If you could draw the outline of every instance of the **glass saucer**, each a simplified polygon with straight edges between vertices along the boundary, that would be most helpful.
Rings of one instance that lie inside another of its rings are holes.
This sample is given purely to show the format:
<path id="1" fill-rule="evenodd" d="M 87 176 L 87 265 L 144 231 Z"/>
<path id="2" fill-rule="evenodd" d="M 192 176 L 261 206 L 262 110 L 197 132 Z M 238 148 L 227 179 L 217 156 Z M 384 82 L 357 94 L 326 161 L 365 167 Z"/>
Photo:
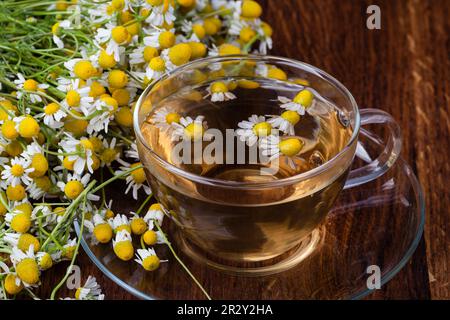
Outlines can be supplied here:
<path id="1" fill-rule="evenodd" d="M 367 287 L 368 279 L 373 273 L 373 266 L 379 267 L 382 285 L 388 282 L 403 268 L 414 252 L 423 233 L 424 221 L 424 200 L 420 185 L 412 171 L 401 157 L 386 174 L 374 181 L 355 187 L 343 190 L 335 205 L 318 231 L 321 239 L 312 252 L 299 263 L 288 270 L 272 275 L 247 277 L 227 274 L 209 267 L 192 259 L 183 253 L 175 240 L 176 226 L 167 218 L 163 227 L 181 259 L 196 277 L 213 299 L 361 299 L 373 291 Z M 145 299 L 205 299 L 204 295 L 171 254 L 165 245 L 159 245 L 155 248 L 160 258 L 170 260 L 161 264 L 159 269 L 153 272 L 147 272 L 134 262 L 123 262 L 116 257 L 112 250 L 111 244 L 103 245 L 92 245 L 90 234 L 83 234 L 82 246 L 94 263 L 113 281 L 135 296 Z M 360 136 L 360 141 L 369 155 L 377 156 L 382 148 L 382 141 L 372 133 L 362 130 Z M 139 205 L 136 201 L 128 201 L 120 194 L 122 212 L 135 210 Z M 362 164 L 359 159 L 354 162 L 354 168 Z"/>

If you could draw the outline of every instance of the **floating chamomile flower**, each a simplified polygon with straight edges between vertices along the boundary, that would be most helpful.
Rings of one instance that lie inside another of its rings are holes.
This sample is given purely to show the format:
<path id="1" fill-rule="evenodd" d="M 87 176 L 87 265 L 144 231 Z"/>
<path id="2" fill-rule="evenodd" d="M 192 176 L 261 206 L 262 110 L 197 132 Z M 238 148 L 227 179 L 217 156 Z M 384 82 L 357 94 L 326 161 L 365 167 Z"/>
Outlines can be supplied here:
<path id="1" fill-rule="evenodd" d="M 103 295 L 100 287 L 96 281 L 96 278 L 92 276 L 89 276 L 84 285 L 84 286 L 78 288 L 75 293 L 75 298 L 78 300 L 104 300 L 104 293 Z"/>
<path id="2" fill-rule="evenodd" d="M 64 21 L 59 21 L 54 24 L 51 29 L 51 31 L 53 35 L 53 41 L 59 49 L 65 48 L 64 47 L 64 42 L 63 42 L 61 37 L 59 37 L 60 33 L 61 33 L 61 29 L 69 29 L 71 26 L 71 22 L 68 20 L 62 20 Z"/>
<path id="3" fill-rule="evenodd" d="M 143 188 L 146 194 L 151 195 L 151 189 L 147 186 L 145 172 L 143 168 L 140 168 L 133 171 L 126 177 L 127 188 L 124 193 L 127 194 L 132 189 L 133 198 L 137 200 L 138 196 L 138 189 Z M 130 169 L 141 165 L 142 163 L 138 162 L 133 164 L 128 164 L 120 167 L 120 170 L 116 170 L 116 175 L 121 174 L 126 171 Z"/>
<path id="4" fill-rule="evenodd" d="M 166 0 L 147 0 L 143 2 L 143 8 L 147 10 L 152 11 L 145 20 L 148 23 L 154 26 L 160 27 L 164 24 L 170 25 L 174 22 L 176 18 L 174 14 L 174 8 L 170 1 Z"/>
<path id="5" fill-rule="evenodd" d="M 66 112 L 65 111 L 61 109 L 60 105 L 57 103 L 53 102 L 48 104 L 44 107 L 44 112 L 40 113 L 41 114 L 36 115 L 36 118 L 43 118 L 43 122 L 49 127 L 53 129 L 57 129 L 61 128 L 64 124 L 61 120 L 67 116 Z"/>
<path id="6" fill-rule="evenodd" d="M 152 271 L 156 270 L 159 266 L 161 262 L 166 262 L 167 260 L 162 261 L 158 258 L 154 249 L 149 248 L 147 249 L 138 249 L 137 252 L 135 261 L 141 265 L 144 269 L 148 271 Z"/>
<path id="7" fill-rule="evenodd" d="M 154 228 L 154 223 L 156 222 L 160 226 L 161 226 L 163 221 L 164 215 L 164 209 L 162 205 L 158 203 L 156 203 L 151 205 L 143 219 L 148 225 L 149 230 L 153 230 Z"/>
<path id="8" fill-rule="evenodd" d="M 299 138 L 294 137 L 290 137 L 283 139 L 279 137 L 274 135 L 269 136 L 261 139 L 259 146 L 262 151 L 262 155 L 269 156 L 269 160 L 272 161 L 282 156 L 290 167 L 295 170 L 296 168 L 295 163 L 293 160 L 300 152 L 304 146 L 304 142 Z"/>
<path id="9" fill-rule="evenodd" d="M 14 265 L 17 275 L 24 285 L 25 287 L 36 286 L 40 281 L 40 272 L 38 264 L 34 252 L 34 248 L 32 244 L 25 252 L 16 247 L 12 247 L 12 252 L 10 258 Z"/>
<path id="10" fill-rule="evenodd" d="M 165 107 L 162 108 L 157 110 L 153 116 L 150 120 L 154 125 L 162 131 L 162 132 L 167 133 L 172 130 L 174 129 L 173 124 L 175 123 L 179 123 L 181 118 L 181 117 L 177 112 L 173 111 L 170 110 Z"/>
<path id="11" fill-rule="evenodd" d="M 17 98 L 21 98 L 24 94 L 23 90 L 31 92 L 39 92 L 37 91 L 45 92 L 43 91 L 49 87 L 49 85 L 47 84 L 41 84 L 36 81 L 37 80 L 31 79 L 26 80 L 22 74 L 18 72 L 17 76 L 18 80 L 14 80 L 14 82 L 19 90 L 20 89 L 17 93 Z M 30 93 L 26 93 L 29 97 L 31 102 L 33 103 L 42 102 L 42 97 L 38 94 Z"/>
<path id="12" fill-rule="evenodd" d="M 16 186 L 22 183 L 28 186 L 32 182 L 32 178 L 28 175 L 36 169 L 30 167 L 31 161 L 25 158 L 21 157 L 16 157 L 11 160 L 9 165 L 4 165 L 2 170 L 1 177 L 9 185 Z"/>
<path id="13" fill-rule="evenodd" d="M 238 125 L 239 128 L 236 132 L 240 140 L 247 143 L 248 146 L 253 146 L 257 142 L 259 138 L 265 137 L 270 135 L 273 129 L 271 124 L 266 120 L 264 116 L 252 115 L 246 120 L 239 122 Z"/>
<path id="14" fill-rule="evenodd" d="M 272 126 L 273 127 L 278 129 L 286 134 L 291 135 L 295 135 L 295 131 L 294 127 L 300 120 L 300 116 L 296 111 L 286 110 L 279 116 L 271 116 L 271 117 L 268 121 Z"/>
<path id="15" fill-rule="evenodd" d="M 219 102 L 231 100 L 236 99 L 236 95 L 230 92 L 228 87 L 227 84 L 221 81 L 215 81 L 217 82 L 213 82 L 208 88 L 207 91 L 208 93 L 204 98 L 211 96 L 211 101 L 214 102 Z"/>
<path id="16" fill-rule="evenodd" d="M 305 113 L 312 104 L 313 103 L 314 95 L 311 91 L 305 89 L 301 91 L 300 91 L 292 100 L 286 97 L 280 96 L 279 95 L 278 100 L 282 103 L 280 106 L 281 108 L 296 112 L 300 115 L 304 115 Z"/>
<path id="17" fill-rule="evenodd" d="M 131 236 L 129 232 L 125 230 L 123 230 L 116 233 L 116 237 L 113 241 L 113 249 L 118 258 L 124 261 L 127 261 L 132 259 L 134 254 L 134 249 Z"/>
<path id="18" fill-rule="evenodd" d="M 72 174 L 68 173 L 66 181 L 68 182 L 58 181 L 57 185 L 59 188 L 65 195 L 68 199 L 72 200 L 78 197 L 84 190 L 86 186 L 90 180 L 90 174 L 86 173 L 83 177 L 77 174 Z M 87 197 L 90 201 L 95 201 L 99 200 L 99 196 L 89 193 L 88 192 Z"/>
<path id="19" fill-rule="evenodd" d="M 207 140 L 211 140 L 211 135 L 204 132 L 207 128 L 206 121 L 204 121 L 204 116 L 197 116 L 194 120 L 190 117 L 181 117 L 179 122 L 172 122 L 172 126 L 176 129 L 172 132 L 172 138 L 171 136 L 172 141 L 178 141 L 184 139 L 193 141 L 197 141 L 202 139 Z"/>

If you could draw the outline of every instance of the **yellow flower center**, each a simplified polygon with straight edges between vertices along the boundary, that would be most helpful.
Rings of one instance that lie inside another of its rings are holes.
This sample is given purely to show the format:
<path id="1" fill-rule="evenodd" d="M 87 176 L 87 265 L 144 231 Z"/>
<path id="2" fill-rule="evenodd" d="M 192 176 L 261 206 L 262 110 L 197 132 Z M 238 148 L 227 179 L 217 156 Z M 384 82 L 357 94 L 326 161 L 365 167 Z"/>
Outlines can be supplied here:
<path id="1" fill-rule="evenodd" d="M 189 45 L 185 43 L 181 43 L 174 46 L 169 49 L 169 53 L 168 53 L 170 61 L 177 66 L 179 66 L 185 64 L 190 60 L 192 52 L 190 47 Z"/>
<path id="2" fill-rule="evenodd" d="M 156 57 L 150 60 L 149 67 L 153 70 L 158 72 L 162 72 L 165 71 L 165 61 L 160 57 Z"/>
<path id="3" fill-rule="evenodd" d="M 96 226 L 95 227 L 93 232 L 96 239 L 101 243 L 107 243 L 111 240 L 113 235 L 113 231 L 111 227 L 108 223 L 103 223 Z"/>
<path id="4" fill-rule="evenodd" d="M 297 155 L 301 150 L 304 144 L 300 139 L 296 138 L 287 138 L 289 139 L 282 140 L 279 144 L 279 148 L 281 153 L 289 157 Z"/>
<path id="5" fill-rule="evenodd" d="M 239 37 L 241 38 L 239 39 L 245 43 L 249 42 L 256 34 L 256 32 L 250 27 L 245 27 L 241 29 Z"/>
<path id="6" fill-rule="evenodd" d="M 113 68 L 116 64 L 117 63 L 115 60 L 113 55 L 109 55 L 105 50 L 102 50 L 99 56 L 98 61 L 99 64 L 102 68 L 107 69 Z"/>
<path id="7" fill-rule="evenodd" d="M 37 264 L 35 260 L 31 258 L 26 258 L 22 260 L 17 264 L 16 269 L 17 274 L 21 280 L 28 284 L 37 284 L 39 281 L 39 269 Z"/>
<path id="8" fill-rule="evenodd" d="M 165 32 L 161 32 L 158 38 L 158 41 L 161 48 L 164 49 L 172 47 L 175 43 L 175 34 L 169 31 L 163 31 Z"/>
<path id="9" fill-rule="evenodd" d="M 117 233 L 124 230 L 128 232 L 129 233 L 131 233 L 131 228 L 128 224 L 124 224 L 122 225 L 118 225 L 120 226 L 116 227 L 114 231 Z"/>
<path id="10" fill-rule="evenodd" d="M 40 247 L 40 244 L 38 239 L 32 235 L 28 233 L 24 233 L 19 237 L 18 244 L 18 248 L 23 251 L 26 252 L 32 244 L 35 253 L 39 251 Z"/>
<path id="11" fill-rule="evenodd" d="M 271 124 L 267 122 L 262 122 L 255 124 L 252 129 L 255 135 L 259 137 L 262 137 L 270 135 L 272 128 Z"/>
<path id="12" fill-rule="evenodd" d="M 18 177 L 22 176 L 25 170 L 24 170 L 23 166 L 19 164 L 16 164 L 11 167 L 11 174 L 16 177 Z"/>
<path id="13" fill-rule="evenodd" d="M 66 169 L 70 171 L 73 171 L 74 169 L 74 163 L 75 161 L 68 160 L 70 159 L 66 156 L 63 160 L 63 167 Z"/>
<path id="14" fill-rule="evenodd" d="M 70 260 L 72 259 L 75 252 L 76 247 L 74 246 L 67 246 L 69 247 L 65 247 L 64 250 L 63 255 L 66 259 Z"/>
<path id="15" fill-rule="evenodd" d="M 118 124 L 125 127 L 131 127 L 133 123 L 133 115 L 131 109 L 128 107 L 121 107 L 115 114 L 115 119 Z"/>
<path id="16" fill-rule="evenodd" d="M 262 22 L 261 25 L 261 27 L 263 31 L 265 36 L 270 37 L 271 37 L 273 33 L 273 29 L 272 28 L 268 23 L 264 22 Z"/>
<path id="17" fill-rule="evenodd" d="M 20 122 L 19 126 L 19 130 L 18 130 L 20 135 L 25 138 L 30 138 L 37 137 L 40 131 L 40 128 L 38 123 L 35 119 L 30 116 L 28 116 Z"/>
<path id="18" fill-rule="evenodd" d="M 5 120 L 1 127 L 1 131 L 4 137 L 8 139 L 12 140 L 18 137 L 19 133 L 17 132 L 16 127 L 14 121 L 10 120 Z"/>
<path id="19" fill-rule="evenodd" d="M 224 55 L 231 55 L 240 54 L 241 52 L 240 48 L 231 44 L 223 44 L 219 46 L 219 55 L 223 56 Z"/>
<path id="20" fill-rule="evenodd" d="M 59 27 L 60 23 L 58 22 L 57 22 L 52 26 L 51 30 L 52 34 L 56 35 L 58 33 L 59 29 Z"/>
<path id="21" fill-rule="evenodd" d="M 133 258 L 134 254 L 134 250 L 133 246 L 131 242 L 127 240 L 128 241 L 123 241 L 115 243 L 115 245 L 113 249 L 118 258 L 124 261 L 127 261 Z"/>
<path id="22" fill-rule="evenodd" d="M 255 89 L 260 87 L 260 84 L 257 82 L 245 79 L 240 79 L 242 80 L 238 80 L 238 86 L 245 89 Z"/>
<path id="23" fill-rule="evenodd" d="M 21 145 L 18 141 L 12 141 L 12 142 L 8 144 L 5 148 L 5 152 L 11 157 L 14 157 L 22 153 L 23 149 Z"/>
<path id="24" fill-rule="evenodd" d="M 39 153 L 33 156 L 31 166 L 35 170 L 30 173 L 30 177 L 34 178 L 43 176 L 46 173 L 48 169 L 48 162 L 44 155 Z"/>
<path id="25" fill-rule="evenodd" d="M 112 96 L 117 102 L 118 104 L 118 106 L 124 106 L 128 104 L 130 99 L 130 94 L 128 90 L 121 88 L 123 89 L 117 89 L 113 91 Z"/>
<path id="26" fill-rule="evenodd" d="M 70 181 L 65 185 L 64 192 L 67 197 L 68 198 L 72 200 L 78 197 L 80 193 L 84 190 L 84 186 L 83 185 L 80 181 L 74 180 L 75 181 Z"/>
<path id="27" fill-rule="evenodd" d="M 147 225 L 143 219 L 141 218 L 133 218 L 131 222 L 131 229 L 132 233 L 138 235 L 142 235 L 147 229 Z"/>
<path id="28" fill-rule="evenodd" d="M 156 244 L 157 240 L 157 235 L 155 231 L 151 230 L 147 230 L 143 235 L 143 240 L 145 244 L 150 246 Z"/>
<path id="29" fill-rule="evenodd" d="M 7 188 L 6 193 L 9 200 L 14 201 L 18 201 L 22 200 L 25 196 L 25 188 L 21 185 L 14 186 L 10 185 Z"/>
<path id="30" fill-rule="evenodd" d="M 142 261 L 143 268 L 148 271 L 153 271 L 157 269 L 158 268 L 160 264 L 160 260 L 157 256 L 153 255 L 149 256 Z"/>
<path id="31" fill-rule="evenodd" d="M 108 82 L 111 88 L 122 88 L 126 86 L 128 82 L 128 77 L 126 73 L 120 70 L 112 70 L 109 74 L 108 78 Z"/>
<path id="32" fill-rule="evenodd" d="M 114 149 L 109 148 L 105 148 L 100 155 L 100 158 L 104 163 L 109 164 L 113 162 L 115 160 L 118 153 L 118 151 Z"/>
<path id="33" fill-rule="evenodd" d="M 158 50 L 155 48 L 150 46 L 146 46 L 143 51 L 143 56 L 144 60 L 148 63 L 155 57 L 158 56 Z"/>
<path id="34" fill-rule="evenodd" d="M 82 139 L 80 141 L 81 146 L 84 147 L 85 150 L 93 150 L 94 148 L 94 147 L 90 140 L 86 138 Z"/>
<path id="35" fill-rule="evenodd" d="M 116 215 L 115 214 L 112 210 L 108 209 L 107 209 L 105 213 L 105 218 L 108 219 L 112 218 Z"/>
<path id="36" fill-rule="evenodd" d="M 112 38 L 116 43 L 121 44 L 122 44 L 127 41 L 128 37 L 128 32 L 125 27 L 121 26 L 117 26 L 112 29 L 111 34 Z"/>
<path id="37" fill-rule="evenodd" d="M 60 108 L 58 104 L 53 102 L 44 107 L 44 111 L 46 115 L 52 115 L 56 113 Z"/>
<path id="38" fill-rule="evenodd" d="M 69 106 L 72 107 L 76 107 L 79 105 L 81 98 L 79 93 L 75 90 L 69 90 L 66 95 L 66 100 Z"/>
<path id="39" fill-rule="evenodd" d="M 48 192 L 50 189 L 52 185 L 51 181 L 48 176 L 40 176 L 42 177 L 37 177 L 34 179 L 34 183 L 35 181 L 37 187 L 45 192 Z"/>
<path id="40" fill-rule="evenodd" d="M 190 139 L 195 141 L 200 139 L 203 137 L 204 129 L 202 125 L 197 123 L 193 123 L 190 123 L 184 130 L 186 136 Z"/>
<path id="41" fill-rule="evenodd" d="M 93 81 L 90 86 L 90 91 L 89 96 L 92 97 L 98 97 L 106 93 L 106 89 L 105 88 L 102 84 L 97 81 Z"/>
<path id="42" fill-rule="evenodd" d="M 154 210 L 163 211 L 163 208 L 161 204 L 159 203 L 155 203 L 151 205 L 149 209 L 150 210 Z"/>
<path id="43" fill-rule="evenodd" d="M 29 79 L 25 81 L 23 85 L 24 90 L 31 91 L 36 91 L 38 88 L 38 84 L 35 80 L 31 79 Z"/>
<path id="44" fill-rule="evenodd" d="M 147 3 L 152 6 L 160 6 L 163 2 L 163 0 L 146 0 Z"/>
<path id="45" fill-rule="evenodd" d="M 301 91 L 295 96 L 295 97 L 293 101 L 296 103 L 300 104 L 304 107 L 307 108 L 311 105 L 314 98 L 314 94 L 310 91 L 306 89 Z"/>
<path id="46" fill-rule="evenodd" d="M 298 123 L 300 119 L 300 115 L 296 112 L 295 111 L 287 110 L 281 114 L 281 117 L 289 122 L 293 125 L 297 124 Z"/>
<path id="47" fill-rule="evenodd" d="M 31 219 L 29 215 L 25 213 L 19 213 L 14 216 L 11 221 L 11 228 L 15 231 L 19 233 L 25 233 L 30 229 L 31 225 Z"/>
<path id="48" fill-rule="evenodd" d="M 75 293 L 75 299 L 79 300 L 80 299 L 81 289 L 83 288 L 77 288 L 76 292 Z"/>
<path id="49" fill-rule="evenodd" d="M 124 8 L 125 4 L 124 0 L 112 0 L 111 3 L 112 7 L 113 7 L 118 11 L 122 10 Z"/>
<path id="50" fill-rule="evenodd" d="M 63 207 L 57 207 L 53 210 L 53 214 L 54 213 L 59 216 L 63 216 L 65 213 L 65 208 Z"/>
<path id="51" fill-rule="evenodd" d="M 226 84 L 222 82 L 218 81 L 220 82 L 214 82 L 211 86 L 211 92 L 214 93 L 221 93 L 228 92 L 229 90 Z"/>
<path id="52" fill-rule="evenodd" d="M 241 15 L 245 18 L 250 19 L 255 19 L 261 16 L 262 12 L 262 8 L 261 7 L 256 1 L 250 0 L 244 0 L 242 3 L 242 11 Z"/>
<path id="53" fill-rule="evenodd" d="M 32 210 L 33 209 L 31 204 L 27 202 L 25 203 L 20 204 L 16 206 L 15 206 L 13 210 L 16 212 L 22 213 L 26 213 L 27 215 L 31 216 Z"/>
<path id="54" fill-rule="evenodd" d="M 115 112 L 116 111 L 118 107 L 118 103 L 117 100 L 109 96 L 104 96 L 100 99 L 104 102 L 109 106 L 112 107 L 111 113 Z"/>
<path id="55" fill-rule="evenodd" d="M 282 70 L 278 68 L 270 68 L 268 71 L 267 77 L 273 79 L 282 80 L 280 81 L 285 81 L 287 80 L 287 76 L 285 72 Z"/>
<path id="56" fill-rule="evenodd" d="M 53 261 L 51 255 L 48 253 L 46 253 L 40 258 L 39 265 L 42 270 L 46 270 L 51 268 L 53 265 Z"/>
<path id="57" fill-rule="evenodd" d="M 16 276 L 13 274 L 8 274 L 5 279 L 4 284 L 5 289 L 8 294 L 11 295 L 15 295 L 19 293 L 23 288 L 21 281 L 19 285 L 16 284 Z"/>
<path id="58" fill-rule="evenodd" d="M 172 112 L 173 113 L 168 113 L 165 118 L 166 122 L 169 124 L 175 123 L 179 123 L 181 117 L 178 113 Z"/>
<path id="59" fill-rule="evenodd" d="M 207 49 L 206 45 L 200 42 L 194 42 L 192 41 L 187 43 L 190 47 L 191 51 L 191 59 L 195 59 L 203 57 L 206 55 Z"/>
<path id="60" fill-rule="evenodd" d="M 146 179 L 145 172 L 143 168 L 139 168 L 130 173 L 136 183 L 140 184 L 144 183 Z M 141 163 L 135 163 L 131 165 L 131 169 L 142 164 Z"/>
<path id="61" fill-rule="evenodd" d="M 200 40 L 204 38 L 206 34 L 206 31 L 204 26 L 200 24 L 194 24 L 192 27 L 192 29 L 194 33 Z"/>
<path id="62" fill-rule="evenodd" d="M 86 80 L 95 75 L 97 71 L 90 61 L 84 60 L 82 60 L 77 62 L 74 66 L 74 70 L 73 70 L 76 76 L 84 80 Z"/>

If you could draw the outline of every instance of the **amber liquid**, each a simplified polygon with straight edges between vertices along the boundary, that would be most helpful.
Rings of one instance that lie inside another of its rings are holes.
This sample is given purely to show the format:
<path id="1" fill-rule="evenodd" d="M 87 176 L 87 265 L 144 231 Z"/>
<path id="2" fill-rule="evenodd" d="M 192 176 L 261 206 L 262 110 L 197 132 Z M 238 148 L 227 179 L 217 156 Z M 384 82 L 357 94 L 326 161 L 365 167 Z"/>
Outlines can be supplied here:
<path id="1" fill-rule="evenodd" d="M 308 180 L 269 188 L 245 188 L 225 187 L 192 181 L 171 173 L 158 165 L 142 145 L 138 145 L 141 158 L 146 168 L 148 180 L 157 199 L 170 209 L 174 219 L 181 228 L 184 238 L 210 256 L 239 262 L 258 261 L 273 258 L 296 246 L 321 223 L 344 185 L 348 169 L 340 170 L 339 175 L 329 175 L 323 179 Z M 259 163 L 229 164 L 178 164 L 181 169 L 201 176 L 228 181 L 247 182 L 270 182 L 290 177 L 314 169 L 333 157 L 346 146 L 353 132 L 337 108 L 325 100 L 316 99 L 317 103 L 328 112 L 313 116 L 306 114 L 295 127 L 295 133 L 306 143 L 301 153 L 295 160 L 296 168 L 292 168 L 280 158 L 279 170 L 271 175 L 261 175 L 260 168 L 268 165 Z M 224 132 L 228 128 L 237 128 L 238 122 L 246 119 L 253 114 L 268 115 L 281 113 L 277 96 L 293 97 L 298 88 L 263 81 L 258 89 L 237 89 L 233 91 L 238 98 L 234 100 L 218 103 L 214 103 L 206 99 L 195 99 L 206 94 L 205 87 L 186 88 L 185 91 L 169 97 L 156 106 L 148 116 L 150 120 L 159 108 L 165 107 L 184 116 L 204 115 L 209 128 L 216 128 Z M 161 131 L 148 121 L 143 121 L 141 128 L 147 144 L 162 158 L 171 163 L 171 152 L 176 143 L 171 141 L 170 134 Z M 209 142 L 204 142 L 203 148 L 207 146 Z"/>

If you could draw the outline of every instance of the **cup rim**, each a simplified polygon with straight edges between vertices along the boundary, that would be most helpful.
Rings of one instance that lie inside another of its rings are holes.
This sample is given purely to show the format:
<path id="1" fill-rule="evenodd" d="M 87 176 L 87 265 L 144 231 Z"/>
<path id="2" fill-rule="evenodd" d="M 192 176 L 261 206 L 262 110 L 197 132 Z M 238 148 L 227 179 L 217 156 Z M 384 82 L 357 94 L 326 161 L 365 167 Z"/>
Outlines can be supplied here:
<path id="1" fill-rule="evenodd" d="M 174 174 L 181 176 L 191 181 L 207 185 L 234 188 L 265 188 L 277 186 L 283 186 L 294 183 L 314 177 L 334 166 L 335 163 L 344 156 L 351 147 L 358 136 L 361 123 L 359 109 L 357 104 L 353 96 L 347 88 L 338 80 L 326 72 L 312 65 L 293 59 L 278 56 L 249 54 L 248 55 L 238 54 L 203 58 L 192 61 L 164 74 L 155 80 L 144 89 L 136 103 L 133 114 L 133 124 L 136 137 L 150 153 L 154 159 L 167 170 Z M 242 60 L 248 60 L 263 61 L 268 60 L 288 64 L 318 75 L 338 89 L 348 98 L 352 106 L 355 124 L 353 130 L 352 135 L 344 148 L 333 157 L 321 165 L 308 171 L 289 177 L 267 182 L 242 182 L 219 179 L 201 176 L 197 174 L 186 171 L 166 161 L 153 151 L 147 144 L 141 132 L 139 121 L 139 111 L 145 98 L 148 94 L 157 84 L 173 75 L 179 74 L 197 65 L 234 61 L 239 61 Z"/>

